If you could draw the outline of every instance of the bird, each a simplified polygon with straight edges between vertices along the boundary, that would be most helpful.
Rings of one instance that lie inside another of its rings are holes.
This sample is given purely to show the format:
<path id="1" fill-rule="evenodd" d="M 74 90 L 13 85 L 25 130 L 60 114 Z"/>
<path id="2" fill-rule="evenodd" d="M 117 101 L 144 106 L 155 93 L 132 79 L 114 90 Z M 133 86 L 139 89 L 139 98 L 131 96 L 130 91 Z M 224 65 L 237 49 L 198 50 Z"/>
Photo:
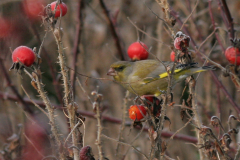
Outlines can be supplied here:
<path id="1" fill-rule="evenodd" d="M 153 59 L 147 59 L 149 60 L 131 61 L 118 61 L 112 64 L 109 69 L 107 73 L 108 76 L 112 76 L 116 82 L 120 83 L 124 88 L 133 93 L 139 96 L 146 95 L 151 95 L 158 96 L 162 94 L 163 92 L 167 90 L 168 86 L 168 74 L 167 69 L 170 74 L 173 66 L 174 66 L 174 62 L 166 61 L 161 61 Z M 214 66 L 208 66 L 198 67 L 196 63 L 192 63 L 188 64 L 177 64 L 174 70 L 172 81 L 172 87 L 176 86 L 175 85 L 193 74 L 209 70 L 214 70 Z"/>

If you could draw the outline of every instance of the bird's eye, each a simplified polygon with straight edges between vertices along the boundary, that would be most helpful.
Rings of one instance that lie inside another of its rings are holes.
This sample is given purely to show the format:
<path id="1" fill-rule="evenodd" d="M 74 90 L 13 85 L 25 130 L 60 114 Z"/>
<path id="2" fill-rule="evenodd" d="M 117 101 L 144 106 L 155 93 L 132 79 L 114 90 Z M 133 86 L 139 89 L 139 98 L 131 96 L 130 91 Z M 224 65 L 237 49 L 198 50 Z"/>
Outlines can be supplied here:
<path id="1" fill-rule="evenodd" d="M 124 68 L 125 67 L 121 66 L 117 68 L 120 70 L 123 70 Z"/>
<path id="2" fill-rule="evenodd" d="M 114 69 L 117 71 L 121 71 L 126 67 L 122 66 L 119 66 Z"/>

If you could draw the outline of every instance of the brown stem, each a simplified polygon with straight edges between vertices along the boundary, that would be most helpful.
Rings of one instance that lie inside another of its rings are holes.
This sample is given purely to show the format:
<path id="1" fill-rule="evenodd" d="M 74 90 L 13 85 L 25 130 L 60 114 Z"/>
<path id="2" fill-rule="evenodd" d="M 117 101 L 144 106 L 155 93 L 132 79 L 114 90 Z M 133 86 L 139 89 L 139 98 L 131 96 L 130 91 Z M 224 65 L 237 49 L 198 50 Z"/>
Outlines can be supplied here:
<path id="1" fill-rule="evenodd" d="M 128 99 L 129 93 L 129 91 L 127 91 L 125 96 L 124 101 L 122 112 L 122 121 L 118 137 L 118 141 L 123 141 L 123 135 L 125 127 L 126 116 L 127 106 Z M 116 154 L 117 159 L 119 155 L 118 154 L 120 144 L 118 143 L 117 142 L 116 153 Z"/>
<path id="2" fill-rule="evenodd" d="M 240 113 L 240 107 L 236 104 L 231 96 L 223 85 L 218 79 L 217 76 L 212 72 L 214 71 L 209 71 L 211 74 L 215 83 L 221 88 L 223 92 L 226 96 L 228 99 L 230 103 L 237 112 Z M 176 19 L 179 24 L 182 25 L 182 22 L 176 12 L 172 10 L 171 13 Z M 183 27 L 183 31 L 184 29 L 186 33 L 191 37 L 191 34 L 190 33 L 186 27 Z M 192 39 L 191 38 L 191 43 L 194 48 L 195 48 L 196 44 L 194 40 Z M 197 53 L 197 54 L 200 58 L 200 53 L 198 52 Z M 200 59 L 200 60 L 204 61 L 201 59 Z"/>
<path id="3" fill-rule="evenodd" d="M 73 89 L 72 88 L 73 93 L 73 97 L 75 97 L 75 84 L 76 78 L 77 64 L 76 66 L 77 62 L 78 54 L 80 53 L 79 46 L 79 45 L 81 42 L 81 36 L 83 24 L 83 19 L 82 12 L 84 11 L 82 11 L 84 7 L 83 1 L 81 0 L 79 0 L 77 8 L 77 13 L 76 30 L 74 43 L 73 50 L 72 66 L 73 70 L 71 72 L 70 77 L 71 85 Z"/>
<path id="4" fill-rule="evenodd" d="M 232 97 L 221 82 L 219 81 L 214 73 L 215 72 L 210 71 L 212 72 L 210 72 L 214 80 L 219 88 L 221 88 L 226 97 L 230 103 L 237 112 L 239 115 L 240 113 L 240 108 L 235 102 Z"/>
<path id="5" fill-rule="evenodd" d="M 197 143 L 197 139 L 194 137 L 181 134 L 176 134 L 174 137 L 175 140 L 181 140 L 192 143 Z M 123 121 L 119 119 L 114 117 L 103 115 L 102 114 L 101 119 L 107 121 L 111 123 L 117 124 L 121 124 L 122 122 Z M 0 91 L 0 98 L 3 99 L 7 99 L 13 101 L 19 101 L 19 100 L 16 96 L 5 93 Z M 79 113 L 84 116 L 86 116 L 90 118 L 95 118 L 95 113 L 86 111 L 78 110 L 78 114 Z M 169 138 L 175 133 L 171 132 L 162 131 L 162 132 L 161 136 L 165 138 Z M 33 100 L 34 102 L 40 106 L 45 108 L 45 104 L 41 101 L 37 100 Z M 32 104 L 31 100 L 27 99 L 29 98 L 25 98 L 23 99 L 26 104 Z M 62 106 L 56 104 L 52 104 L 53 106 L 57 108 L 61 108 L 62 110 Z M 132 122 L 125 122 L 126 127 L 127 126 L 131 126 Z M 148 128 L 144 128 L 144 131 L 147 132 L 148 132 Z M 138 129 L 140 129 L 139 127 Z"/>
<path id="6" fill-rule="evenodd" d="M 103 160 L 104 157 L 103 156 L 102 142 L 101 138 L 103 127 L 102 129 L 101 120 L 101 114 L 99 103 L 95 102 L 97 103 L 93 103 L 93 104 L 97 104 L 93 107 L 96 108 L 96 112 L 97 126 L 98 129 L 97 134 L 96 144 L 98 149 L 99 160 Z"/>
<path id="7" fill-rule="evenodd" d="M 197 105 L 195 101 L 196 100 L 195 95 L 196 94 L 195 90 L 195 86 L 196 82 L 194 78 L 191 76 L 192 77 L 188 77 L 190 78 L 190 82 L 188 83 L 189 85 L 189 91 L 190 95 L 189 96 L 191 95 L 191 99 L 192 105 L 191 103 L 192 107 L 192 110 L 194 114 L 195 119 L 194 120 L 198 128 L 201 128 L 201 120 L 198 109 Z M 200 135 L 200 131 L 196 128 L 195 130 L 196 130 L 198 141 L 199 144 L 202 144 L 203 142 L 203 141 Z M 202 150 L 199 150 L 200 158 L 200 160 L 203 160 L 204 156 L 203 156 L 204 154 Z"/>
<path id="8" fill-rule="evenodd" d="M 48 52 L 46 51 L 45 47 L 42 46 L 42 49 L 43 55 L 49 67 L 49 70 L 53 81 L 53 85 L 58 99 L 61 104 L 63 104 L 61 90 L 61 88 L 56 78 L 56 74 L 55 76 L 56 71 L 52 64 L 54 64 L 51 59 L 51 57 L 50 57 Z M 33 30 L 34 33 L 39 44 L 43 43 L 41 41 L 41 40 L 40 36 L 35 26 L 30 22 L 29 21 L 32 30 Z"/>
<path id="9" fill-rule="evenodd" d="M 208 1 L 209 11 L 210 15 L 212 24 L 213 26 L 214 31 L 216 28 L 215 22 L 212 11 L 212 8 L 211 4 L 212 0 L 210 0 Z M 225 51 L 225 49 L 221 41 L 217 32 L 215 32 L 215 35 L 218 42 L 222 49 L 222 51 Z"/>
<path id="10" fill-rule="evenodd" d="M 227 26 L 229 33 L 230 38 L 233 39 L 234 39 L 234 31 L 235 33 L 233 19 L 230 12 L 226 2 L 226 0 L 221 0 L 223 7 L 225 13 L 228 21 L 228 26 Z"/>
<path id="11" fill-rule="evenodd" d="M 224 12 L 223 6 L 221 2 L 221 0 L 218 0 L 218 5 L 220 9 L 221 7 L 221 16 L 223 21 L 226 26 L 228 26 L 228 22 L 226 16 Z"/>
<path id="12" fill-rule="evenodd" d="M 101 6 L 104 12 L 104 14 L 105 14 L 109 24 L 111 33 L 112 33 L 116 47 L 121 60 L 127 60 L 126 54 L 124 52 L 121 45 L 121 42 L 116 30 L 116 27 L 112 19 L 108 9 L 103 0 L 99 0 Z"/>
<path id="13" fill-rule="evenodd" d="M 62 32 L 59 28 L 55 28 L 53 32 L 58 48 L 58 50 L 59 56 L 58 56 L 60 68 L 61 68 L 61 72 L 63 81 L 64 89 L 64 104 L 68 111 L 69 122 L 70 124 L 70 128 L 72 131 L 75 125 L 75 121 L 76 117 L 75 112 L 75 104 L 73 101 L 72 93 L 71 89 L 71 85 L 69 80 L 68 69 L 67 69 L 64 55 L 64 51 L 61 36 L 62 36 Z M 77 132 L 75 129 L 72 133 L 72 140 L 73 146 L 76 146 L 73 148 L 73 152 L 74 160 L 79 160 L 79 152 L 75 147 L 79 146 L 78 145 L 77 140 Z"/>
<path id="14" fill-rule="evenodd" d="M 55 119 L 54 108 L 49 99 L 44 89 L 44 84 L 42 82 L 41 75 L 38 75 L 34 73 L 35 83 L 36 81 L 37 86 L 36 90 L 38 91 L 39 95 L 42 99 L 46 107 L 46 109 L 48 112 L 49 123 L 51 127 L 51 131 L 53 135 L 54 139 L 53 140 L 54 144 L 57 144 L 58 150 L 60 157 L 61 160 L 64 160 L 65 158 L 64 154 L 61 150 L 62 143 L 62 139 L 60 137 L 56 123 Z M 27 73 L 28 73 L 25 69 L 23 70 Z M 39 73 L 41 73 L 40 70 Z"/>
<path id="15" fill-rule="evenodd" d="M 10 87 L 12 91 L 16 96 L 18 100 L 23 106 L 24 111 L 26 111 L 31 114 L 33 114 L 33 111 L 23 99 L 15 87 L 12 83 L 10 78 L 5 67 L 2 59 L 0 57 L 0 67 L 5 78 L 7 82 L 7 85 Z"/>

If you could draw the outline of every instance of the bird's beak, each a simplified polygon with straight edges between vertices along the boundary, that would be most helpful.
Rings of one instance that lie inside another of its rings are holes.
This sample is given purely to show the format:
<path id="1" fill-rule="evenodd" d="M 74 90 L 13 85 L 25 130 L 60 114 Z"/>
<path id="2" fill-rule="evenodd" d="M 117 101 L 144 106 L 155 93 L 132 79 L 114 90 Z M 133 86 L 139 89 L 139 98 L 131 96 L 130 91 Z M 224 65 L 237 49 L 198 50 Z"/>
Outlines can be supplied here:
<path id="1" fill-rule="evenodd" d="M 117 74 L 116 70 L 114 68 L 110 68 L 107 73 L 108 76 L 116 76 Z"/>

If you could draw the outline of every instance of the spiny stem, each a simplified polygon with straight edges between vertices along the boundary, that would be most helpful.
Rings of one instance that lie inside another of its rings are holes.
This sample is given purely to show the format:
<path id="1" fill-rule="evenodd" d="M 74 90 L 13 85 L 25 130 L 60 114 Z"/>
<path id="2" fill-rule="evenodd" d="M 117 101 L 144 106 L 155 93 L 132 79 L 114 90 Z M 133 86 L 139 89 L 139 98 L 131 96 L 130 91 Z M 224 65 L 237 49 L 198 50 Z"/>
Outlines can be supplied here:
<path id="1" fill-rule="evenodd" d="M 55 28 L 53 33 L 58 47 L 58 51 L 59 55 L 58 57 L 61 70 L 62 77 L 63 81 L 64 89 L 64 101 L 65 107 L 67 107 L 69 119 L 70 127 L 72 131 L 75 125 L 75 118 L 76 120 L 75 113 L 75 108 L 72 97 L 72 92 L 70 89 L 70 83 L 68 74 L 68 70 L 66 66 L 66 62 L 65 62 L 63 46 L 62 41 L 62 33 L 60 29 L 59 28 Z M 72 133 L 72 140 L 73 146 L 78 146 L 77 139 L 77 133 L 75 129 Z M 79 160 L 79 154 L 77 148 L 73 147 L 74 160 Z"/>

